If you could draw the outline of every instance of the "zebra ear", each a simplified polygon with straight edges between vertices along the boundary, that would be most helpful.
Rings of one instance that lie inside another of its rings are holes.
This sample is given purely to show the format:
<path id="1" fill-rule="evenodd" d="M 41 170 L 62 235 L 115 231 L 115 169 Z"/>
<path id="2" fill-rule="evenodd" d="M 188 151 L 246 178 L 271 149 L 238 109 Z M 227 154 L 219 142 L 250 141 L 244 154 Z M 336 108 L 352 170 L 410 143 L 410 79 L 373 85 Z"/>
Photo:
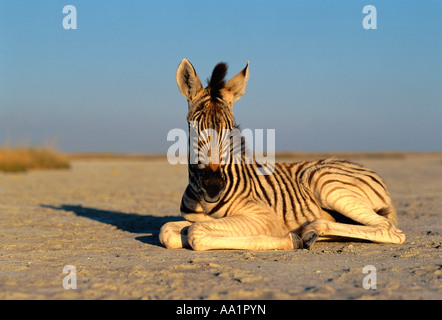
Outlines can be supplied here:
<path id="1" fill-rule="evenodd" d="M 226 83 L 223 89 L 223 94 L 224 98 L 233 104 L 243 95 L 244 95 L 246 91 L 246 87 L 249 77 L 249 61 L 245 68 Z"/>
<path id="2" fill-rule="evenodd" d="M 193 100 L 199 92 L 199 91 L 203 89 L 201 82 L 193 66 L 187 59 L 183 59 L 177 69 L 176 78 L 179 89 L 183 96 L 189 100 Z"/>

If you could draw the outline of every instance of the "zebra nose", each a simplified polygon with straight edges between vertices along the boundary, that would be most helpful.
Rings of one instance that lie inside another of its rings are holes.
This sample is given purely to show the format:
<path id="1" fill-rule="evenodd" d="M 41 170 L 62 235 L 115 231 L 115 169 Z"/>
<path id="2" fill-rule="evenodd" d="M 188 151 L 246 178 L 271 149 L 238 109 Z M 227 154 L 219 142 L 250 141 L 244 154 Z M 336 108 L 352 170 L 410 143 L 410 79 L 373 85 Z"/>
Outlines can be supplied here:
<path id="1" fill-rule="evenodd" d="M 215 172 L 216 171 L 218 170 L 219 166 L 219 164 L 215 164 L 211 162 L 209 164 L 210 169 Z"/>
<path id="2" fill-rule="evenodd" d="M 204 197 L 206 201 L 211 202 L 215 202 L 219 200 L 222 194 L 226 187 L 226 184 L 224 176 L 220 170 L 214 171 L 207 168 L 203 173 L 200 180 L 202 192 Z"/>

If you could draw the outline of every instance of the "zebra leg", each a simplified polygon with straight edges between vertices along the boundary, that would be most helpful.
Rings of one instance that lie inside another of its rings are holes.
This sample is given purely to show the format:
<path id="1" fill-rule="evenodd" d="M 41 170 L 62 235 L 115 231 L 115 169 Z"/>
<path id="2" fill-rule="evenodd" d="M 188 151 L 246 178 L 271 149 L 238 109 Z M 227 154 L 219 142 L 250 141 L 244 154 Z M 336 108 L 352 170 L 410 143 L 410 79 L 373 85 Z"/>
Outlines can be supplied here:
<path id="1" fill-rule="evenodd" d="M 271 219 L 272 215 L 261 215 L 257 216 L 243 215 L 236 215 L 219 219 L 195 223 L 189 227 L 188 234 L 188 241 L 190 245 L 194 250 L 199 251 L 215 249 L 233 249 L 256 250 L 268 250 L 275 249 L 286 250 L 302 248 L 302 243 L 299 237 L 295 234 L 290 232 L 282 225 L 275 223 L 275 218 Z"/>
<path id="2" fill-rule="evenodd" d="M 169 222 L 163 225 L 160 230 L 159 239 L 162 244 L 168 249 L 175 249 L 189 247 L 187 236 L 188 227 L 192 225 L 192 223 L 188 221 L 180 221 L 176 222 Z"/>
<path id="3" fill-rule="evenodd" d="M 319 236 L 337 236 L 358 239 L 362 239 L 380 243 L 402 244 L 405 240 L 405 236 L 402 231 L 393 226 L 367 226 L 353 225 L 333 222 L 323 219 L 317 219 L 305 227 L 302 233 L 302 239 L 306 248 L 309 249 Z"/>
<path id="4" fill-rule="evenodd" d="M 354 225 L 334 222 L 323 219 L 316 219 L 305 227 L 302 232 L 302 238 L 308 249 L 314 242 L 318 236 L 338 236 L 359 239 L 363 239 L 380 243 L 386 243 L 399 244 L 404 243 L 405 239 L 404 233 L 394 225 L 394 222 L 376 213 L 370 205 L 358 197 L 347 193 L 336 200 L 327 208 L 336 211 L 353 220 L 363 225 Z"/>

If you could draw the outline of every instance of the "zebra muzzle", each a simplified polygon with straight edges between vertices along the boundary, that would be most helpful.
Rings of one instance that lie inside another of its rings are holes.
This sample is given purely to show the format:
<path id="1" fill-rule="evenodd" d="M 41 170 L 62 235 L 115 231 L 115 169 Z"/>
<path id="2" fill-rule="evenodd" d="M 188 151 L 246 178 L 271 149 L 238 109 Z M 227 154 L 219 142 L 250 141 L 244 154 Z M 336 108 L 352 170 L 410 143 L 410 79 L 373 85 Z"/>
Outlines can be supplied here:
<path id="1" fill-rule="evenodd" d="M 205 201 L 211 203 L 219 201 L 221 197 L 225 190 L 226 184 L 225 177 L 219 168 L 215 172 L 210 168 L 203 169 L 200 175 L 200 187 L 202 195 Z"/>

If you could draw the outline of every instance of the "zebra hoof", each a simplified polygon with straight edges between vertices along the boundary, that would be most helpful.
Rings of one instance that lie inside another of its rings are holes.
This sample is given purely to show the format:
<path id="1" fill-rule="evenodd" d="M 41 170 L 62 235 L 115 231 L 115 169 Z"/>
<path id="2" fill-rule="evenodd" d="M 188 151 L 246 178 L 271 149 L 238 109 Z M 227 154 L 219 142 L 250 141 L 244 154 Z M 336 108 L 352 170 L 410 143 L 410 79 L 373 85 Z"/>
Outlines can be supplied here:
<path id="1" fill-rule="evenodd" d="M 319 236 L 317 232 L 315 231 L 310 231 L 305 234 L 304 235 L 302 239 L 303 244 L 303 248 L 307 249 L 311 249 L 312 245 L 315 243 Z"/>
<path id="2" fill-rule="evenodd" d="M 292 232 L 290 232 L 291 239 L 293 244 L 293 249 L 302 249 L 303 247 L 303 242 L 301 238 L 296 234 Z"/>

